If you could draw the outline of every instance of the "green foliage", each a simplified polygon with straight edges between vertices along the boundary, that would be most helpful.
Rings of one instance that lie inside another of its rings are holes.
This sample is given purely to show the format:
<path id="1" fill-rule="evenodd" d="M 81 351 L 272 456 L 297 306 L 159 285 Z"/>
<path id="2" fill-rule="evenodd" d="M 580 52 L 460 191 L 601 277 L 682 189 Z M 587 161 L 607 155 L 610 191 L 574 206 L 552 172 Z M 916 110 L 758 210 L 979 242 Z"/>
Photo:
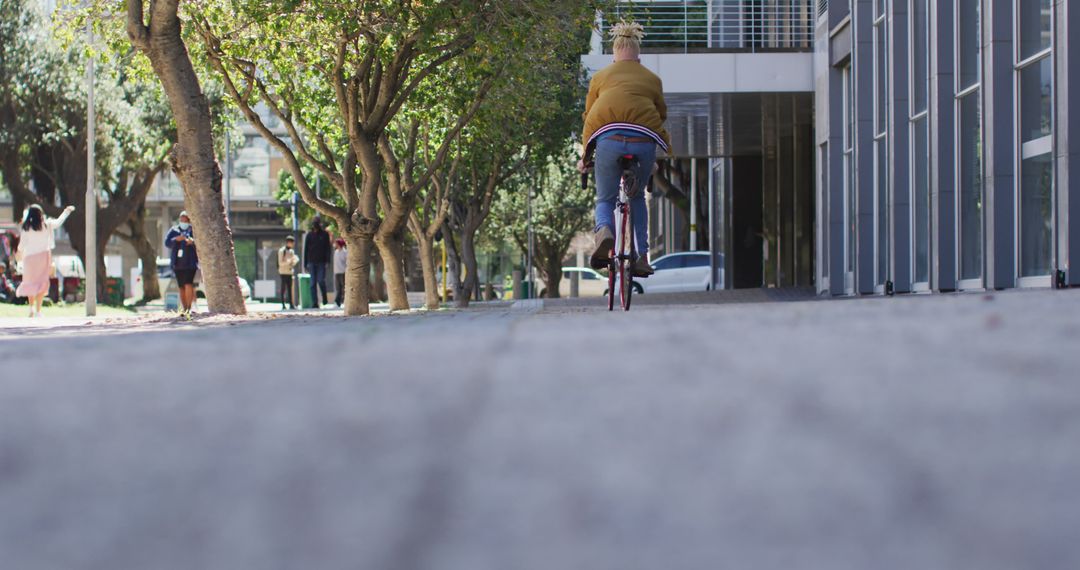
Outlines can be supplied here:
<path id="1" fill-rule="evenodd" d="M 289 170 L 282 169 L 279 174 L 279 186 L 274 198 L 280 202 L 291 202 L 293 193 L 299 191 L 296 182 Z M 299 227 L 303 230 L 307 230 L 317 213 L 315 209 L 301 200 L 298 205 Z M 345 206 L 344 201 L 340 195 L 334 194 L 329 182 L 325 177 L 321 177 L 320 185 L 325 197 L 341 207 Z M 292 228 L 292 209 L 290 205 L 278 205 L 275 210 L 283 220 L 286 227 Z M 314 167 L 310 165 L 302 165 L 305 177 L 314 185 L 318 175 Z M 330 219 L 324 219 L 324 226 L 330 233 L 341 234 L 340 229 L 336 227 L 336 220 Z"/>
<path id="2" fill-rule="evenodd" d="M 486 239 L 490 242 L 510 241 L 516 244 L 524 255 L 528 248 L 529 209 L 531 200 L 532 220 L 536 258 L 535 266 L 542 272 L 548 257 L 560 262 L 565 255 L 574 236 L 591 228 L 593 224 L 594 195 L 592 190 L 580 188 L 580 176 L 575 167 L 577 151 L 571 139 L 565 139 L 562 152 L 547 157 L 546 161 L 511 178 L 495 203 Z"/>

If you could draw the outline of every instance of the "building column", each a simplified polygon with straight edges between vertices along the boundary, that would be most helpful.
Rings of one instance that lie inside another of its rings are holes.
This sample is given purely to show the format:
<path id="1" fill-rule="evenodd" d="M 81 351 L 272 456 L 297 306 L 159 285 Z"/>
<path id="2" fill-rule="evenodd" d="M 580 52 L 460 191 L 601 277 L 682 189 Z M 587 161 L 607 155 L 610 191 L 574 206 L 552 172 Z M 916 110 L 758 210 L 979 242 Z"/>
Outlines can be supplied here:
<path id="1" fill-rule="evenodd" d="M 931 174 L 930 187 L 931 197 L 931 289 L 939 291 L 954 291 L 957 287 L 957 223 L 955 161 L 955 145 L 954 2 L 931 2 L 930 25 L 930 138 Z"/>
<path id="2" fill-rule="evenodd" d="M 1080 50 L 1080 9 L 1073 5 L 1070 11 L 1070 0 L 1055 0 L 1055 11 L 1056 23 L 1054 52 L 1055 64 L 1055 155 L 1056 189 L 1058 198 L 1057 215 L 1057 240 L 1056 269 L 1066 273 L 1066 284 L 1080 287 L 1080 145 L 1069 146 L 1069 134 L 1080 136 L 1080 54 L 1071 54 L 1072 46 L 1077 45 Z M 1070 220 L 1078 220 L 1077 226 L 1070 225 Z M 1072 173 L 1078 175 L 1070 179 Z"/>
<path id="3" fill-rule="evenodd" d="M 1015 141 L 1014 118 L 1015 111 L 1013 71 L 1013 0 L 984 0 L 982 24 L 983 87 L 984 165 L 985 218 L 986 260 L 985 276 L 987 289 L 1013 288 L 1016 283 L 1015 252 L 1015 182 L 1014 153 Z"/>

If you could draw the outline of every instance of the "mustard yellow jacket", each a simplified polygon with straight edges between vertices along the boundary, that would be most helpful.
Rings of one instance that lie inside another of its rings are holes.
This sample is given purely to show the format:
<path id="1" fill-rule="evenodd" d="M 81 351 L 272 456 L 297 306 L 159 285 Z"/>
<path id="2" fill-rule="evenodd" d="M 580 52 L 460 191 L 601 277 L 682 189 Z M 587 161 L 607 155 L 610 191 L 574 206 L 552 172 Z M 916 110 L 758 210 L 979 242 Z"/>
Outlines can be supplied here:
<path id="1" fill-rule="evenodd" d="M 660 78 L 638 62 L 634 61 L 615 62 L 596 73 L 591 79 L 584 114 L 583 142 L 585 146 L 585 155 L 589 156 L 596 139 L 601 135 L 612 130 L 623 129 L 635 130 L 654 139 L 666 152 L 670 145 L 670 137 L 663 125 L 667 117 L 667 108 L 664 100 L 662 82 Z"/>

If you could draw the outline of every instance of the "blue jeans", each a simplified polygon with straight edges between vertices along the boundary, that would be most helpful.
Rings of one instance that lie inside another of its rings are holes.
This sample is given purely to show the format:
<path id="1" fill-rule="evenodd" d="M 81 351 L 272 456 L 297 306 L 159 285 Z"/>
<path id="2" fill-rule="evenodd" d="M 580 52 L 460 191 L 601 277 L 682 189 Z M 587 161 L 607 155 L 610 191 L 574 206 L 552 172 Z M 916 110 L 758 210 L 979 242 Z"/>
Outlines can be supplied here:
<path id="1" fill-rule="evenodd" d="M 321 287 L 322 291 L 322 304 L 327 304 L 326 268 L 327 270 L 327 263 L 308 263 L 306 267 L 311 277 L 310 287 L 310 291 L 313 303 L 317 307 L 321 306 L 319 298 L 317 295 L 318 288 Z"/>
<path id="2" fill-rule="evenodd" d="M 645 186 L 648 182 L 656 159 L 656 144 L 651 142 L 630 143 L 617 141 L 608 138 L 597 141 L 595 156 L 596 204 L 595 214 L 596 222 L 595 230 L 607 225 L 614 232 L 614 211 L 619 192 L 619 186 L 622 173 L 618 160 L 622 155 L 631 154 L 638 158 L 638 167 L 635 173 L 638 183 L 638 189 L 631 201 L 632 224 L 635 243 L 635 251 L 643 255 L 648 253 L 648 215 L 645 194 Z"/>

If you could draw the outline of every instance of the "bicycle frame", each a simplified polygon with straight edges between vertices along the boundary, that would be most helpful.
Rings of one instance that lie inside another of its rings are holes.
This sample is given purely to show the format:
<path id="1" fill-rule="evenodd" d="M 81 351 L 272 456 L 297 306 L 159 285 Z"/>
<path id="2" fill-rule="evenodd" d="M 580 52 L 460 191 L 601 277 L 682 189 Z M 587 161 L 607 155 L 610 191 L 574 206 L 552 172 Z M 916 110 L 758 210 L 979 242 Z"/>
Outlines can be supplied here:
<path id="1" fill-rule="evenodd" d="M 615 286 L 619 285 L 621 305 L 626 312 L 630 308 L 633 291 L 633 272 L 631 268 L 636 258 L 636 247 L 632 220 L 631 199 L 638 190 L 634 170 L 638 164 L 636 155 L 625 155 L 620 158 L 620 165 L 622 169 L 619 192 L 614 211 L 615 229 L 615 246 L 610 255 L 609 278 L 609 311 L 614 309 Z"/>

